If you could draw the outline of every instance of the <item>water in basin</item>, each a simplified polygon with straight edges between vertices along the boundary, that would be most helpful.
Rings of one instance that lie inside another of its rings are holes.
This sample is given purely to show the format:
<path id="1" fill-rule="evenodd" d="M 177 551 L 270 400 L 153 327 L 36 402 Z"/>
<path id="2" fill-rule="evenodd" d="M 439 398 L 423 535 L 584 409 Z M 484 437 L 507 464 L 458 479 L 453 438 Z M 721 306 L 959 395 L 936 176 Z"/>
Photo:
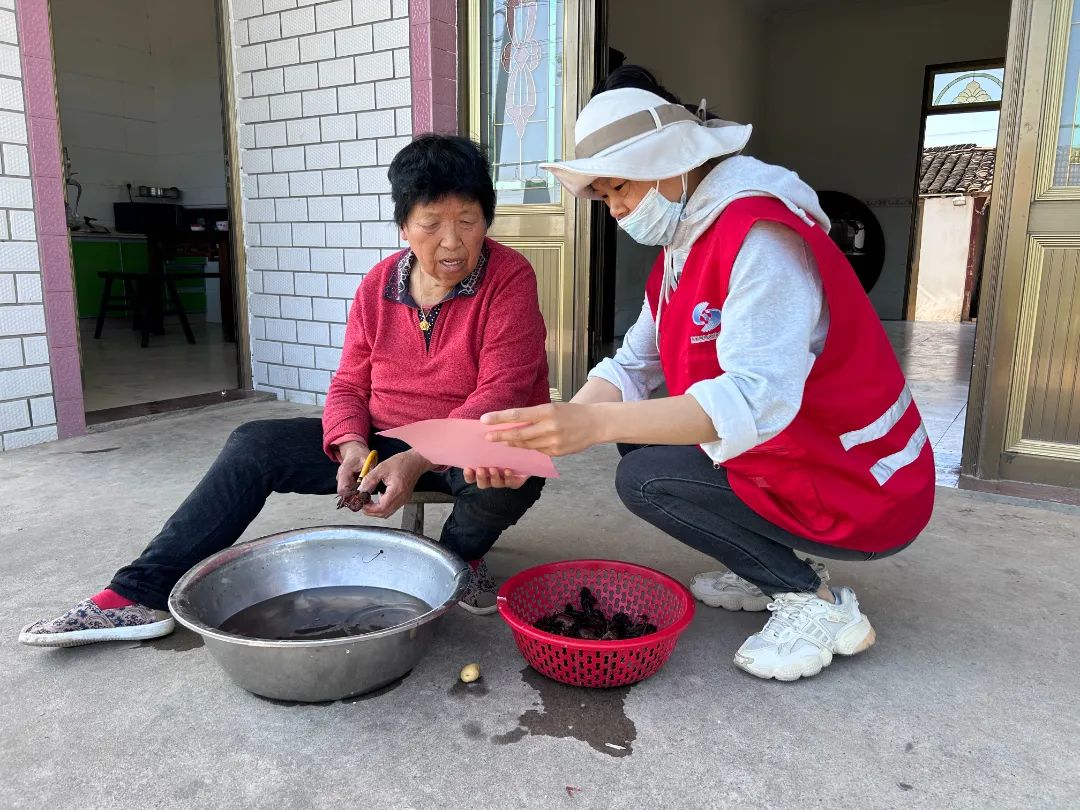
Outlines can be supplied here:
<path id="1" fill-rule="evenodd" d="M 390 628 L 405 623 L 430 611 L 432 606 L 414 596 L 396 590 L 367 586 L 337 586 L 306 589 L 284 594 L 256 603 L 234 614 L 221 623 L 220 629 L 228 633 L 253 638 L 271 640 L 319 640 L 362 635 Z"/>

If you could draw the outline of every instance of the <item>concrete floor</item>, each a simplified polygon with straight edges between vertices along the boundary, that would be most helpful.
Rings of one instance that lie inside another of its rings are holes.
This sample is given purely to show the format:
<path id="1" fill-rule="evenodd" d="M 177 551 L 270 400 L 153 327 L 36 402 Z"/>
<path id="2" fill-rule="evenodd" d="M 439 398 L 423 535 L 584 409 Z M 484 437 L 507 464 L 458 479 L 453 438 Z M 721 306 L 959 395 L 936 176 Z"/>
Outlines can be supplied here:
<path id="1" fill-rule="evenodd" d="M 600 692 L 562 687 L 527 670 L 500 618 L 452 612 L 428 657 L 397 687 L 369 699 L 325 705 L 279 705 L 254 697 L 231 683 L 193 636 L 181 631 L 160 641 L 45 651 L 18 646 L 15 635 L 24 623 L 59 611 L 103 585 L 117 566 L 131 560 L 200 476 L 233 426 L 250 419 L 310 412 L 297 406 L 275 402 L 235 405 L 171 416 L 0 456 L 0 666 L 4 687 L 0 692 L 0 807 L 94 808 L 99 807 L 734 807 L 981 808 L 1074 806 L 1080 783 L 1076 697 L 1080 667 L 1080 589 L 1070 571 L 1080 570 L 1080 510 L 939 489 L 936 516 L 924 536 L 902 555 L 872 563 L 831 565 L 835 581 L 853 586 L 878 631 L 878 645 L 855 659 L 837 661 L 817 678 L 793 684 L 757 681 L 733 668 L 731 654 L 764 617 L 701 609 L 669 663 L 656 677 L 630 688 Z M 617 557 L 652 565 L 684 580 L 712 562 L 653 531 L 621 508 L 612 487 L 613 449 L 601 448 L 558 463 L 564 477 L 551 483 L 537 507 L 493 551 L 488 560 L 500 578 L 539 562 L 583 556 Z M 245 536 L 345 520 L 330 497 L 275 496 Z M 472 660 L 484 667 L 481 689 L 455 689 L 457 670 Z"/>
<path id="2" fill-rule="evenodd" d="M 83 368 L 85 407 L 88 412 L 238 388 L 237 345 L 223 341 L 221 324 L 207 323 L 202 315 L 190 315 L 190 321 L 197 344 L 188 344 L 177 319 L 171 316 L 166 319 L 166 334 L 151 335 L 148 348 L 141 348 L 139 333 L 130 329 L 130 320 L 115 318 L 108 319 L 100 339 L 94 339 L 95 320 L 85 319 L 79 321 Z"/>

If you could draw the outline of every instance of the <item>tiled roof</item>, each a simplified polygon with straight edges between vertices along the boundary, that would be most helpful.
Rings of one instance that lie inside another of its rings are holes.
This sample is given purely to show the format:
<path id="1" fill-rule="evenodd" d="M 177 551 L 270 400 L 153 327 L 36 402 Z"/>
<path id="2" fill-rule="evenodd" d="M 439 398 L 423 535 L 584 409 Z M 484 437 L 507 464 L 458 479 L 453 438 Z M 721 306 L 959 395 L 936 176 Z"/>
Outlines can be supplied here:
<path id="1" fill-rule="evenodd" d="M 922 155 L 919 188 L 920 195 L 964 194 L 969 195 L 989 193 L 992 187 L 996 149 L 980 147 L 970 143 L 950 146 L 932 147 L 925 149 Z"/>

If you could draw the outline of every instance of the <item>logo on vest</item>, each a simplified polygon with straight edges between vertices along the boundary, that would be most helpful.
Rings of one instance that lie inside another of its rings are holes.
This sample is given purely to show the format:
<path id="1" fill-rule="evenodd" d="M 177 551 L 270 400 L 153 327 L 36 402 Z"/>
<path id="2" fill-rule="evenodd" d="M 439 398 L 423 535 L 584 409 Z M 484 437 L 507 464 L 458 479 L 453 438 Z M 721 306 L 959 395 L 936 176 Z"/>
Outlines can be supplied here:
<path id="1" fill-rule="evenodd" d="M 719 336 L 718 330 L 721 324 L 721 309 L 710 308 L 707 301 L 703 301 L 694 308 L 692 315 L 692 320 L 694 324 L 700 327 L 703 334 L 691 336 L 690 342 L 694 344 L 715 341 Z"/>

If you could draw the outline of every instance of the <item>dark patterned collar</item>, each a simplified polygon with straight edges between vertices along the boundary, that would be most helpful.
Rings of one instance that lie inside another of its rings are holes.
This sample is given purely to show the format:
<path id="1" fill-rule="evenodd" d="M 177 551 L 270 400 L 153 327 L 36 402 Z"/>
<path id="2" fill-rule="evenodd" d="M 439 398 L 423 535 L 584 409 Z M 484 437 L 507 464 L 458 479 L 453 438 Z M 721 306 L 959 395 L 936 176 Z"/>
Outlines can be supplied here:
<path id="1" fill-rule="evenodd" d="M 417 308 L 417 304 L 409 291 L 409 278 L 415 262 L 415 255 L 410 249 L 403 253 L 384 290 L 384 299 Z M 447 301 L 460 296 L 474 296 L 484 277 L 489 255 L 488 245 L 484 243 L 476 267 L 472 273 L 457 284 L 443 300 Z"/>

